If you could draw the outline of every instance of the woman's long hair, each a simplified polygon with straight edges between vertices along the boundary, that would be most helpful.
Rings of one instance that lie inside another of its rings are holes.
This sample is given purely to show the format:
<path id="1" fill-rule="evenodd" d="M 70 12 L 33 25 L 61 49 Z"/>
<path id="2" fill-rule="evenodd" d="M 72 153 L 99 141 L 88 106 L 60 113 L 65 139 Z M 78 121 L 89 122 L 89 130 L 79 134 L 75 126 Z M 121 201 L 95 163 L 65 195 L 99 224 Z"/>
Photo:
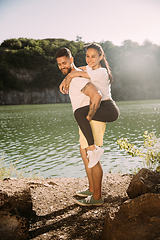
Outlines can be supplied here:
<path id="1" fill-rule="evenodd" d="M 104 52 L 102 48 L 99 44 L 95 43 L 93 43 L 89 44 L 86 48 L 87 51 L 89 48 L 92 48 L 96 50 L 97 50 L 97 51 L 99 54 L 99 56 L 102 56 L 102 60 L 100 61 L 101 67 L 106 68 L 109 76 L 110 84 L 112 83 L 113 79 L 110 68 L 105 56 Z"/>

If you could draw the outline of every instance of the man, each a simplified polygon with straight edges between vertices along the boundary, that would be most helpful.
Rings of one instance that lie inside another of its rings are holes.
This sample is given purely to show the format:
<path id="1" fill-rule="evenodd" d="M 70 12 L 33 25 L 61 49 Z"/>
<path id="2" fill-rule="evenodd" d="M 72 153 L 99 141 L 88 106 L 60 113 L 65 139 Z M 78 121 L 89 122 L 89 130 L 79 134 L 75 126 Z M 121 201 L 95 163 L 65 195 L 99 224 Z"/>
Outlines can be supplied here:
<path id="1" fill-rule="evenodd" d="M 102 194 L 101 191 L 102 177 L 103 173 L 101 165 L 99 161 L 94 167 L 88 169 L 88 161 L 86 149 L 89 150 L 94 150 L 89 148 L 88 144 L 82 132 L 80 130 L 80 152 L 85 165 L 85 167 L 89 183 L 89 189 L 77 193 L 78 196 L 85 197 L 89 196 L 90 197 L 76 202 L 80 205 L 87 206 L 94 205 L 98 206 L 103 204 Z M 74 78 L 70 84 L 69 89 L 69 93 L 73 110 L 73 113 L 77 108 L 89 105 L 91 110 L 93 104 L 97 110 L 101 99 L 101 96 L 97 90 L 94 86 L 88 79 L 82 78 Z M 57 52 L 55 56 L 57 60 L 58 66 L 62 73 L 65 75 L 73 71 L 78 70 L 74 65 L 73 58 L 69 49 L 65 48 L 60 48 Z M 92 129 L 94 139 L 97 146 L 101 146 L 103 143 L 103 136 L 105 129 L 106 124 L 104 123 L 91 120 L 90 124 Z M 61 92 L 65 93 L 65 89 L 62 89 L 62 85 L 60 85 Z"/>

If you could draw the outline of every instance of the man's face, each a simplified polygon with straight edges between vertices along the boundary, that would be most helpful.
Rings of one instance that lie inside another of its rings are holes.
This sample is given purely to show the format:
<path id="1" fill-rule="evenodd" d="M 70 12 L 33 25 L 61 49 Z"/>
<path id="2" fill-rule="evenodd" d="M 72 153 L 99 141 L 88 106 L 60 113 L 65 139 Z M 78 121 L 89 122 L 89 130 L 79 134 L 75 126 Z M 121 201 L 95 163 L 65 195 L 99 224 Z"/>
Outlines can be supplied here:
<path id="1" fill-rule="evenodd" d="M 57 60 L 58 66 L 61 71 L 64 75 L 66 75 L 71 72 L 72 68 L 72 59 L 68 57 L 64 56 L 57 58 Z"/>

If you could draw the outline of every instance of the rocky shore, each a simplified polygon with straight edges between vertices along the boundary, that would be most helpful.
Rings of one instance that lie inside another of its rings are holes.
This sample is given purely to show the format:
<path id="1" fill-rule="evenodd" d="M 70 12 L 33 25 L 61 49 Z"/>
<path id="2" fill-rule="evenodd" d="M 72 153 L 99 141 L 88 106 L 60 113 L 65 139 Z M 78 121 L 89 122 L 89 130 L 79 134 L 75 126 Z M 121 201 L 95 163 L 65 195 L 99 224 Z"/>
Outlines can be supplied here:
<path id="1" fill-rule="evenodd" d="M 79 206 L 75 203 L 75 199 L 82 199 L 76 196 L 76 191 L 88 188 L 87 178 L 54 178 L 38 180 L 20 179 L 7 179 L 3 181 L 0 181 L 1 197 L 3 192 L 7 192 L 10 198 L 14 198 L 15 192 L 19 191 L 25 195 L 25 197 L 19 197 L 22 201 L 21 205 L 26 204 L 26 209 L 24 215 L 29 214 L 30 216 L 29 226 L 25 225 L 24 231 L 24 238 L 20 238 L 13 236 L 13 230 L 12 233 L 13 239 L 31 239 L 35 240 L 46 239 L 52 239 L 57 240 L 61 239 L 65 240 L 82 239 L 99 239 L 103 229 L 106 212 L 109 212 L 111 218 L 114 218 L 115 214 L 118 210 L 122 202 L 129 198 L 128 197 L 126 191 L 130 182 L 132 177 L 131 175 L 112 174 L 108 174 L 103 176 L 103 189 L 102 189 L 104 200 L 104 204 L 99 207 L 83 207 Z M 8 222 L 8 228 L 5 229 L 8 234 L 9 230 L 13 229 L 13 220 Z M 25 229 L 25 227 L 29 229 L 28 237 Z M 0 228 L 0 234 L 2 234 L 1 230 L 5 227 L 1 225 Z M 5 239 L 12 240 L 11 235 L 10 238 L 2 238 Z M 20 231 L 17 225 L 16 232 Z M 27 197 L 29 193 L 30 197 Z"/>
<path id="2" fill-rule="evenodd" d="M 126 174 L 106 174 L 103 178 L 103 186 L 102 190 L 104 201 L 104 205 L 97 207 L 83 207 L 76 204 L 75 200 L 81 198 L 76 195 L 76 191 L 88 188 L 87 178 L 51 178 L 38 180 L 26 179 L 5 179 L 0 182 L 0 239 L 7 240 L 22 240 L 29 239 L 38 240 L 42 239 L 67 240 L 122 240 L 160 240 L 160 174 L 143 168 L 138 174 L 134 176 Z"/>

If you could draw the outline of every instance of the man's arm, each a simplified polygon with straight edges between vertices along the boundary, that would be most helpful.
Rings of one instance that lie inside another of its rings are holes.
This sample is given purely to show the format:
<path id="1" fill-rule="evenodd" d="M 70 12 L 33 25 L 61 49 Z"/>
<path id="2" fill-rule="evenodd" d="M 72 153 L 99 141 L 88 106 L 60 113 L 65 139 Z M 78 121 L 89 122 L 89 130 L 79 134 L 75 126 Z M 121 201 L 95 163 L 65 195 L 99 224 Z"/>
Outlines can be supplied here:
<path id="1" fill-rule="evenodd" d="M 102 96 L 97 90 L 95 86 L 90 82 L 88 82 L 82 89 L 81 91 L 86 95 L 90 97 L 90 101 L 89 110 L 88 114 L 86 118 L 89 120 L 87 121 L 91 121 L 96 112 L 100 105 Z"/>

